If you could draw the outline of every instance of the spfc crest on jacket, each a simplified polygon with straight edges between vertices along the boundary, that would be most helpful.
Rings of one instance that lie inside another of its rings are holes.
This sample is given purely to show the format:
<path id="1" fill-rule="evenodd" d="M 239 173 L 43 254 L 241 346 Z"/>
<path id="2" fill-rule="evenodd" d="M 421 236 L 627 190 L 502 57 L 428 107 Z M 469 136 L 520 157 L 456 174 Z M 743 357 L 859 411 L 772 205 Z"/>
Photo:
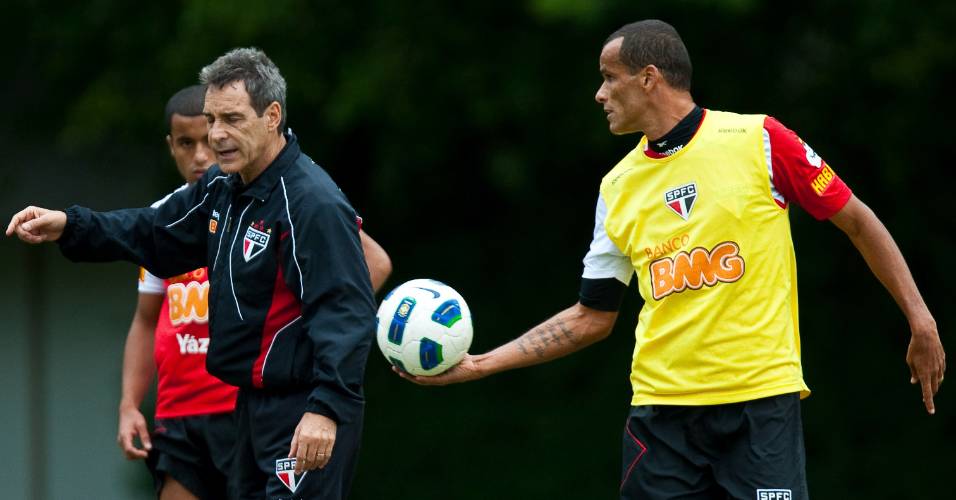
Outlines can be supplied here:
<path id="1" fill-rule="evenodd" d="M 692 182 L 670 190 L 665 193 L 665 204 L 684 220 L 688 220 L 691 211 L 697 196 L 697 190 L 696 183 Z"/>
<path id="2" fill-rule="evenodd" d="M 243 258 L 247 262 L 259 255 L 267 246 L 270 236 L 269 232 L 264 232 L 262 224 L 253 223 L 246 231 L 243 241 Z"/>
<path id="3" fill-rule="evenodd" d="M 296 475 L 295 472 L 296 459 L 294 458 L 276 459 L 276 467 L 275 465 L 276 474 L 280 480 L 293 494 L 307 473 L 308 472 L 304 472 L 300 475 Z"/>

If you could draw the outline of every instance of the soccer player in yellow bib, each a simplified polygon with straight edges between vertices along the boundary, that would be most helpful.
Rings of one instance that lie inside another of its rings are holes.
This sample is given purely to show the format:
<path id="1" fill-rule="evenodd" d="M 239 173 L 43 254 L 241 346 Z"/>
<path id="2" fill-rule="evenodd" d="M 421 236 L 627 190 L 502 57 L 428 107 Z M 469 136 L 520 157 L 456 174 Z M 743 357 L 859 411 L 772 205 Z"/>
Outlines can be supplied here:
<path id="1" fill-rule="evenodd" d="M 905 314 L 912 331 L 907 357 L 913 383 L 919 383 L 927 412 L 934 413 L 933 397 L 943 379 L 945 359 L 937 328 L 892 237 L 870 209 L 856 197 L 822 158 L 777 120 L 764 115 L 744 115 L 701 109 L 690 95 L 691 61 L 676 29 L 656 19 L 628 24 L 608 37 L 599 58 L 603 82 L 595 97 L 606 113 L 613 134 L 644 133 L 641 143 L 606 175 L 601 184 L 592 244 L 585 258 L 579 302 L 512 341 L 483 355 L 466 356 L 458 366 L 437 377 L 402 376 L 425 386 L 475 380 L 501 371 L 542 363 L 571 353 L 608 336 L 615 321 L 621 298 L 634 272 L 645 302 L 638 321 L 631 375 L 632 409 L 623 434 L 621 497 L 647 499 L 807 499 L 805 463 L 799 400 L 809 394 L 801 369 L 795 261 L 787 210 L 793 201 L 819 220 L 828 219 L 845 232 Z"/>

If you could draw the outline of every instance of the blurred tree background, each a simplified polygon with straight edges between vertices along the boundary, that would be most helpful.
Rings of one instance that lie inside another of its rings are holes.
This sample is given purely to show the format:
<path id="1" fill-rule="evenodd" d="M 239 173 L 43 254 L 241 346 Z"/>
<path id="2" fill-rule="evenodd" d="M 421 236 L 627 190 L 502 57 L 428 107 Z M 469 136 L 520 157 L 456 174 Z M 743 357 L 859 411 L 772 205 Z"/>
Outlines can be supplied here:
<path id="1" fill-rule="evenodd" d="M 585 0 L 458 1 L 326 0 L 120 2 L 116 0 L 65 2 L 13 0 L 5 3 L 2 36 L 7 69 L 0 90 L 7 111 L 0 125 L 2 214 L 11 214 L 26 204 L 61 207 L 74 202 L 100 209 L 145 205 L 180 184 L 166 149 L 162 109 L 169 94 L 196 81 L 199 69 L 233 46 L 260 46 L 277 63 L 289 83 L 288 121 L 308 154 L 329 171 L 365 218 L 367 231 L 389 251 L 396 267 L 390 286 L 418 276 L 440 279 L 459 289 L 472 307 L 476 331 L 472 352 L 487 351 L 575 301 L 600 178 L 638 141 L 638 136 L 613 137 L 593 96 L 600 83 L 597 59 L 605 36 L 628 21 L 654 17 L 670 22 L 681 32 L 695 65 L 693 95 L 702 107 L 773 115 L 803 136 L 883 219 L 905 254 L 948 346 L 954 315 L 952 180 L 954 102 L 946 89 L 956 88 L 956 3 L 943 1 L 857 0 L 790 3 L 750 0 L 589 1 Z M 354 499 L 615 499 L 620 473 L 620 438 L 630 396 L 627 378 L 639 300 L 633 286 L 612 337 L 568 359 L 462 386 L 423 389 L 396 378 L 376 350 L 367 371 L 367 425 Z M 6 400 L 0 406 L 9 433 L 0 442 L 12 464 L 0 473 L 0 496 L 7 498 L 149 498 L 151 487 L 144 467 L 123 462 L 114 440 L 122 344 L 135 302 L 131 264 L 69 266 L 53 248 L 28 248 L 5 239 L 0 254 L 10 285 L 0 298 L 7 323 L 0 370 Z M 931 498 L 952 490 L 956 413 L 952 389 L 942 389 L 934 418 L 926 415 L 903 360 L 909 335 L 906 320 L 842 233 L 794 208 L 791 215 L 801 284 L 804 371 L 814 395 L 804 403 L 809 482 L 815 498 Z"/>

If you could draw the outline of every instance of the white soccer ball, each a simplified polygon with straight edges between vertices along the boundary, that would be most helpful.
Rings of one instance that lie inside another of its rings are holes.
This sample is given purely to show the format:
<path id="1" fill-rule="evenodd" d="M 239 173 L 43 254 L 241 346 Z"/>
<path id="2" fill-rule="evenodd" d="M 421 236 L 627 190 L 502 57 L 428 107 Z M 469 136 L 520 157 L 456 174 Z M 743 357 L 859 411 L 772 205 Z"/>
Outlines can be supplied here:
<path id="1" fill-rule="evenodd" d="M 377 341 L 381 351 L 389 362 L 400 369 L 414 375 L 432 376 L 443 372 L 460 362 L 470 347 L 473 334 L 470 310 L 461 295 L 452 288 L 438 281 L 427 279 L 415 279 L 398 286 L 387 295 L 377 311 Z"/>

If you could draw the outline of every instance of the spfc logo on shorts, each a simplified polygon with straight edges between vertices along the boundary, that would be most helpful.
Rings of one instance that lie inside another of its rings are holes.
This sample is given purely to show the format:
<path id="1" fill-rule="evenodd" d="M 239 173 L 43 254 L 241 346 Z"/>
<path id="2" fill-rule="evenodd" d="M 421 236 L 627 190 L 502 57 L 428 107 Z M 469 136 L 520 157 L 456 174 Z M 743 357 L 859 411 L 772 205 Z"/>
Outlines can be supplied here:
<path id="1" fill-rule="evenodd" d="M 684 220 L 688 220 L 691 211 L 697 197 L 697 190 L 696 183 L 689 183 L 670 190 L 665 193 L 665 204 Z"/>
<path id="2" fill-rule="evenodd" d="M 792 491 L 789 489 L 757 489 L 757 500 L 792 500 Z"/>
<path id="3" fill-rule="evenodd" d="M 280 480 L 290 491 L 294 493 L 307 472 L 304 472 L 300 475 L 296 475 L 295 472 L 296 459 L 294 458 L 276 459 L 276 467 L 275 465 L 276 474 Z"/>
<path id="4" fill-rule="evenodd" d="M 247 262 L 259 255 L 266 247 L 270 237 L 269 233 L 256 228 L 254 224 L 247 229 L 243 242 L 243 258 Z"/>

